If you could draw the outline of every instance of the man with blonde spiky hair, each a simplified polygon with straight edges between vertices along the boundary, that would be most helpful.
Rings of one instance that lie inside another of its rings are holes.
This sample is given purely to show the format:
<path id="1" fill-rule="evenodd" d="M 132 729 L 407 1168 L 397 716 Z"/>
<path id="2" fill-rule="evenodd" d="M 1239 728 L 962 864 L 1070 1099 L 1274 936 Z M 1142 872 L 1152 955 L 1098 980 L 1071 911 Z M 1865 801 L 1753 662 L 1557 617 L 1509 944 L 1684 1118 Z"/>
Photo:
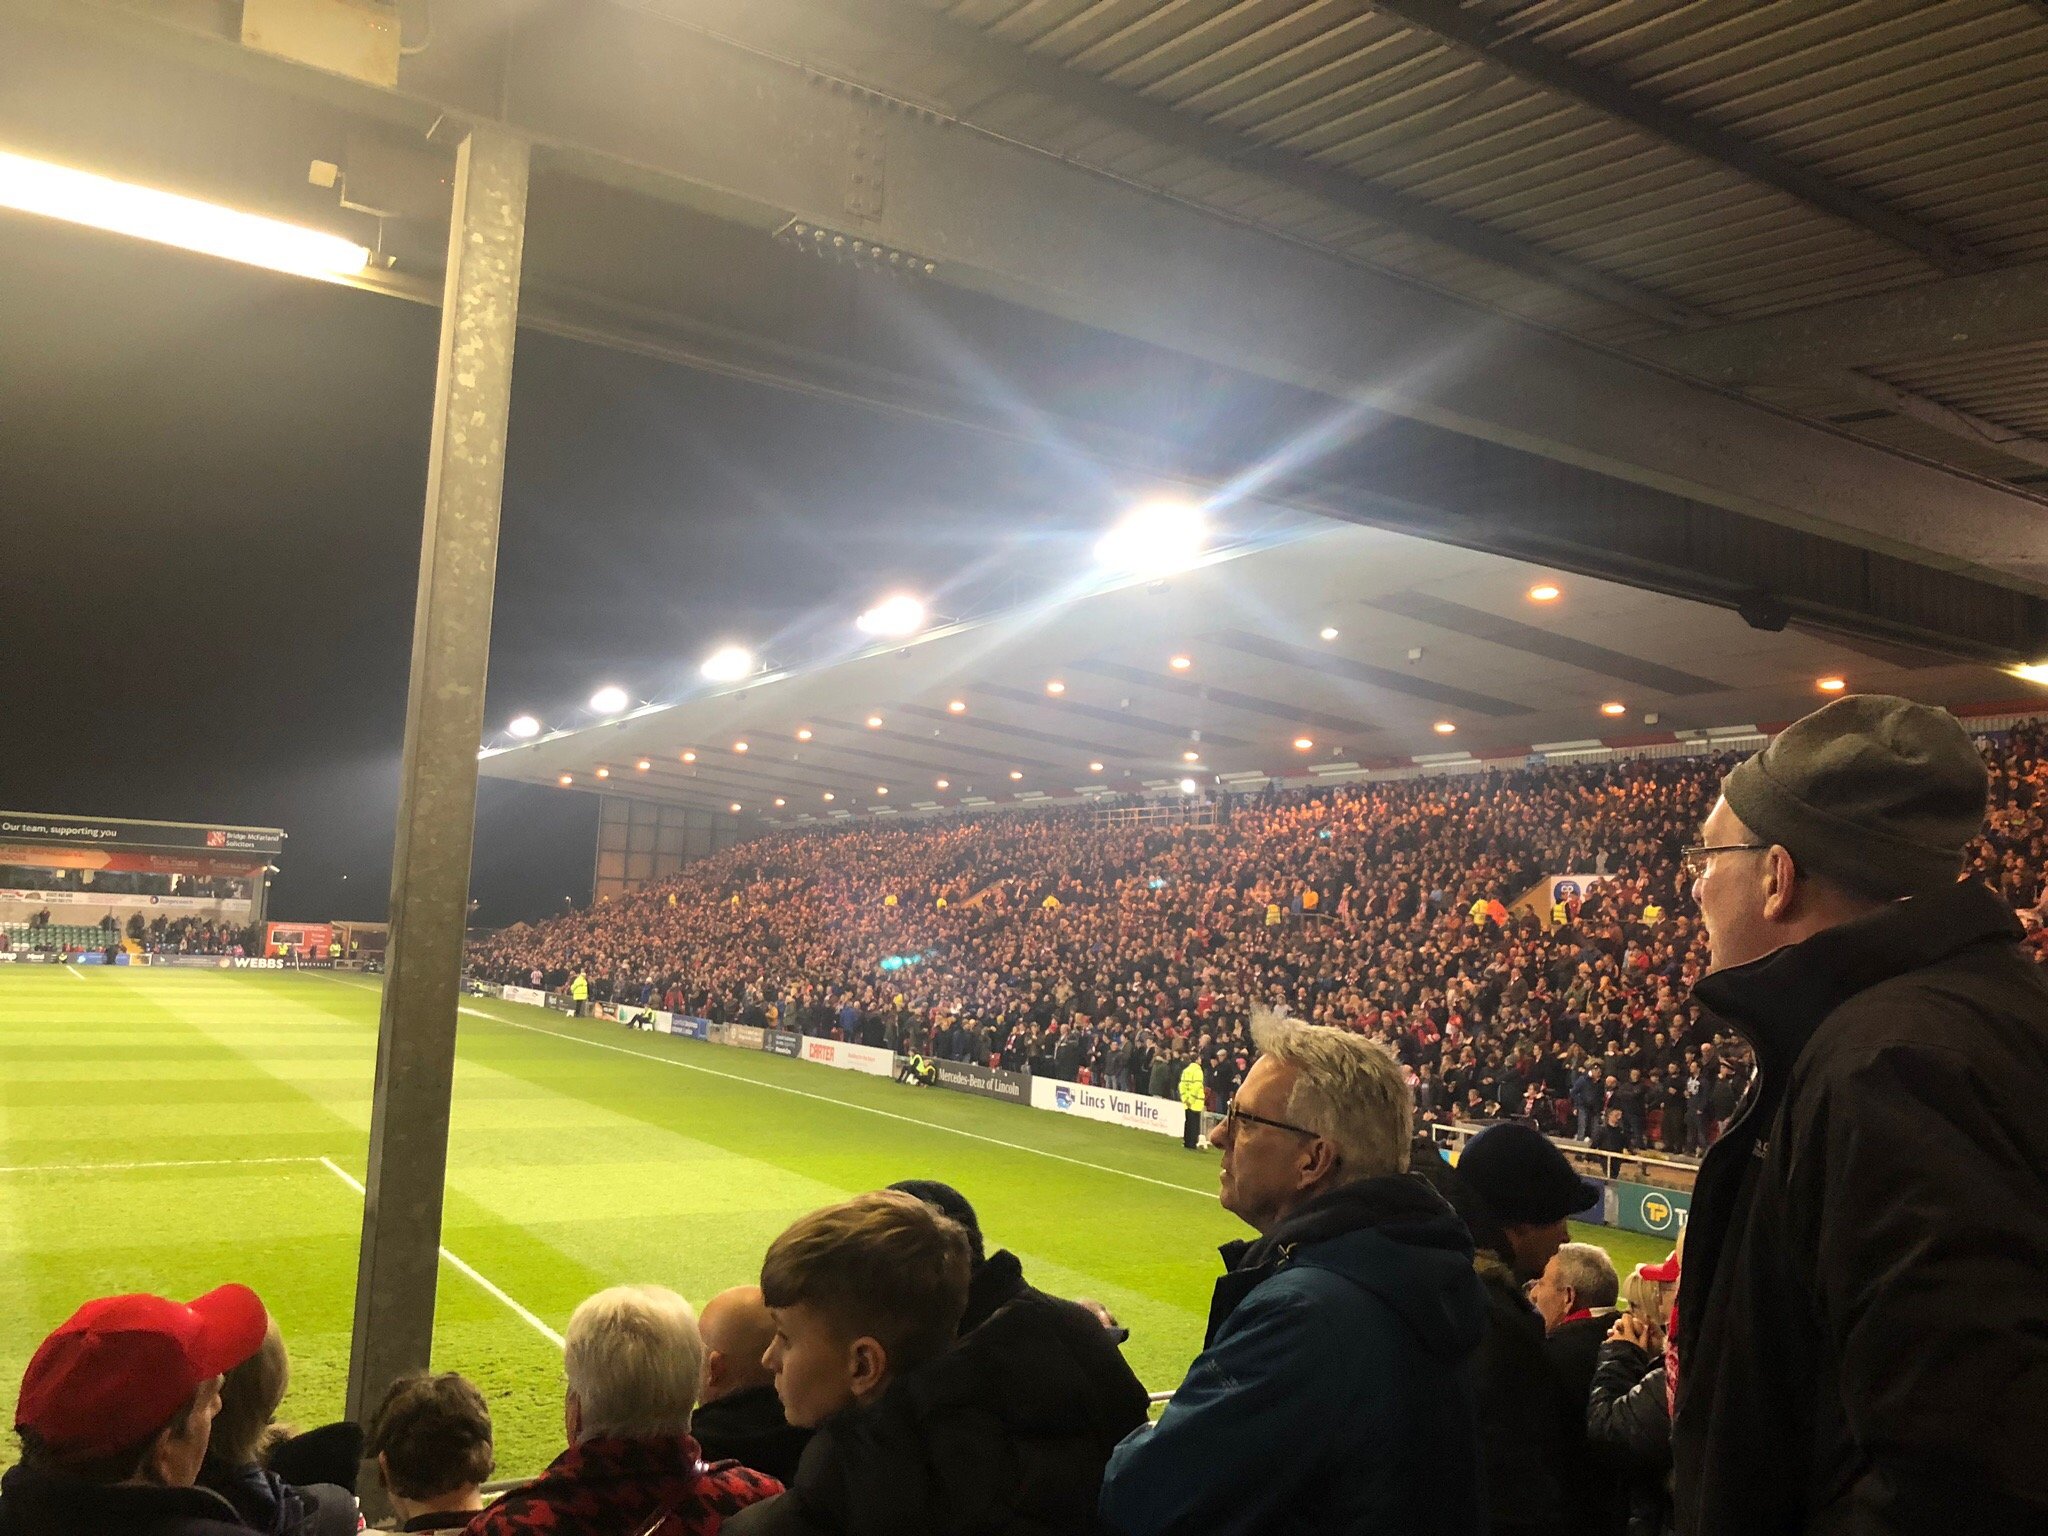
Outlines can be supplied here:
<path id="1" fill-rule="evenodd" d="M 1220 1202 L 1260 1235 L 1224 1246 L 1205 1347 L 1157 1424 L 1132 1433 L 1112 1456 L 1100 1506 L 1106 1525 L 1125 1536 L 1198 1531 L 1213 1536 L 1280 1530 L 1369 1530 L 1378 1533 L 1462 1533 L 1483 1526 L 1476 1403 L 1469 1365 L 1485 1330 L 1485 1309 L 1465 1228 L 1439 1194 L 1407 1171 L 1413 1104 L 1398 1064 L 1382 1047 L 1360 1035 L 1255 1011 L 1252 1034 L 1261 1053 L 1209 1140 L 1223 1152 Z"/>

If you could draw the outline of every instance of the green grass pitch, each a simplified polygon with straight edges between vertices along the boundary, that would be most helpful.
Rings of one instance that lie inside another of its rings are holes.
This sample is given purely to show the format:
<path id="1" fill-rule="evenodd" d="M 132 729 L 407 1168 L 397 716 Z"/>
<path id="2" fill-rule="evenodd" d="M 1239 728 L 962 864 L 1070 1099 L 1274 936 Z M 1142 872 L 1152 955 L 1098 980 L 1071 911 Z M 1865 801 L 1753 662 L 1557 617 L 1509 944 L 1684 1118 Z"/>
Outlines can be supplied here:
<path id="1" fill-rule="evenodd" d="M 662 1282 L 694 1300 L 754 1277 L 765 1245 L 797 1213 L 905 1177 L 942 1177 L 975 1201 L 991 1244 L 1018 1251 L 1030 1279 L 1047 1290 L 1105 1300 L 1133 1330 L 1127 1356 L 1149 1387 L 1170 1389 L 1199 1346 L 1219 1244 L 1244 1232 L 1215 1202 L 1216 1161 L 1165 1138 L 769 1056 L 583 1021 L 520 1005 L 469 1000 L 462 1016 L 443 1245 L 503 1297 L 446 1262 L 441 1268 L 434 1363 L 476 1378 L 495 1408 L 501 1475 L 535 1471 L 561 1448 L 559 1350 L 518 1308 L 557 1331 L 582 1297 L 612 1282 Z M 341 1412 L 355 1273 L 378 1002 L 376 982 L 355 976 L 0 967 L 0 1382 L 10 1400 L 36 1341 L 88 1296 L 132 1289 L 185 1297 L 231 1279 L 253 1285 L 281 1319 L 295 1367 L 284 1416 L 303 1426 Z M 1624 1264 L 1663 1256 L 1661 1242 L 1588 1228 Z"/>

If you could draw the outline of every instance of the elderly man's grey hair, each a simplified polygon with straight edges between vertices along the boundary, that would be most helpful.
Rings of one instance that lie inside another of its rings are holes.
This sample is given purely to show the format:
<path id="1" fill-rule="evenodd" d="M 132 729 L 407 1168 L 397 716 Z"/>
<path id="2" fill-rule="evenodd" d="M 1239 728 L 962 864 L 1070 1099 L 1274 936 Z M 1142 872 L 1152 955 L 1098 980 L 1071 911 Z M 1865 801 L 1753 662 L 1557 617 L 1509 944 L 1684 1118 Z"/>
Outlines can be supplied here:
<path id="1" fill-rule="evenodd" d="M 648 1438 L 688 1433 L 703 1370 L 704 1350 L 695 1314 L 685 1299 L 670 1289 L 652 1285 L 618 1286 L 595 1294 L 576 1308 L 565 1331 L 564 1364 L 568 1387 L 582 1406 L 581 1438 Z"/>
<path id="2" fill-rule="evenodd" d="M 1252 1016 L 1253 1041 L 1261 1053 L 1296 1068 L 1298 1074 L 1286 1106 L 1286 1119 L 1331 1141 L 1338 1149 L 1341 1182 L 1409 1171 L 1414 1099 L 1394 1056 L 1380 1044 L 1362 1035 L 1331 1027 L 1311 1025 L 1256 1007 Z"/>
<path id="3" fill-rule="evenodd" d="M 1571 1242 L 1561 1246 L 1555 1258 L 1559 1282 L 1574 1292 L 1581 1307 L 1597 1310 L 1615 1307 L 1618 1301 L 1620 1280 L 1612 1259 L 1604 1249 L 1591 1243 Z"/>

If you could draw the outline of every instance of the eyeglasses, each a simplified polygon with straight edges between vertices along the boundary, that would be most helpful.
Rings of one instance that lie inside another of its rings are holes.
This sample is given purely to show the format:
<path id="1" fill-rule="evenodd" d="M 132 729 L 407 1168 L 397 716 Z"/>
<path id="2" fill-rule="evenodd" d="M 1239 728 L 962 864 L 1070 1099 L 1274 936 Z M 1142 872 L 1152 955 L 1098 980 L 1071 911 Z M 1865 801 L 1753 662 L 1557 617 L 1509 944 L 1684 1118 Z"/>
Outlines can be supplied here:
<path id="1" fill-rule="evenodd" d="M 1748 844 L 1709 845 L 1692 845 L 1682 848 L 1680 852 L 1681 868 L 1687 880 L 1697 880 L 1704 874 L 1707 859 L 1713 855 L 1724 853 L 1769 851 L 1775 844 L 1752 843 Z"/>
<path id="2" fill-rule="evenodd" d="M 1303 1127 L 1243 1111 L 1234 1100 L 1227 1106 L 1223 1119 L 1235 1134 L 1248 1125 L 1265 1126 L 1315 1138 L 1321 1134 Z"/>

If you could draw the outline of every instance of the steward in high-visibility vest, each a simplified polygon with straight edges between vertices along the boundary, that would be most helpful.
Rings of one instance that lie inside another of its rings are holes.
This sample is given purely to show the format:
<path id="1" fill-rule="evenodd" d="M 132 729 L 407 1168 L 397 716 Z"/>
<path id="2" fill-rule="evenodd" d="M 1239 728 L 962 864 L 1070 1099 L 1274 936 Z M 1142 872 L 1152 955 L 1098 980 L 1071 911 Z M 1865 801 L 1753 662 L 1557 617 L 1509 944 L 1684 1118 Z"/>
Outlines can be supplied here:
<path id="1" fill-rule="evenodd" d="M 572 1000 L 580 1004 L 587 1001 L 589 997 L 589 985 L 586 974 L 579 970 L 570 985 L 570 993 Z"/>
<path id="2" fill-rule="evenodd" d="M 1204 1073 L 1199 1060 L 1191 1060 L 1182 1071 L 1179 1083 L 1179 1095 L 1184 1108 L 1183 1146 L 1189 1150 L 1199 1150 L 1203 1113 L 1206 1106 L 1206 1085 Z"/>

